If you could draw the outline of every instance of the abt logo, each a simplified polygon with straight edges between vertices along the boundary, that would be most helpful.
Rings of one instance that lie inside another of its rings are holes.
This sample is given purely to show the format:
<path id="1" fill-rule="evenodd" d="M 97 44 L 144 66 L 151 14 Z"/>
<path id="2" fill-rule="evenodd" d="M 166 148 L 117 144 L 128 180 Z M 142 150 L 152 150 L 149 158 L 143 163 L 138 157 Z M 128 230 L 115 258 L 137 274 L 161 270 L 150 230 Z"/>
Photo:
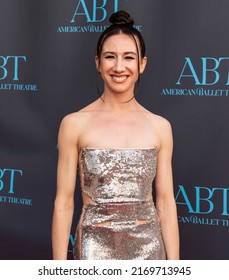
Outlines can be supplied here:
<path id="1" fill-rule="evenodd" d="M 19 79 L 19 63 L 26 62 L 26 57 L 24 56 L 0 56 L 0 80 L 4 80 L 8 76 L 9 68 L 13 73 L 13 79 L 14 81 L 18 81 Z M 12 67 L 12 71 L 11 69 Z"/>
<path id="2" fill-rule="evenodd" d="M 184 65 L 180 75 L 176 84 L 181 86 L 181 80 L 185 79 L 186 78 L 192 78 L 194 81 L 196 86 L 197 85 L 204 86 L 209 85 L 213 85 L 217 84 L 220 80 L 220 69 L 222 73 L 222 69 L 229 60 L 229 57 L 222 57 L 218 58 L 210 57 L 202 57 L 201 59 L 201 63 L 200 70 L 201 68 L 201 72 L 198 77 L 198 71 L 196 71 L 197 67 L 198 66 L 195 66 L 190 57 L 186 57 Z M 229 72 L 227 72 L 226 82 L 225 85 L 229 85 Z"/>
<path id="3" fill-rule="evenodd" d="M 74 14 L 70 22 L 75 23 L 76 19 L 79 16 L 85 16 L 88 23 L 92 23 L 101 22 L 105 20 L 107 16 L 107 8 L 108 0 L 92 0 L 88 1 L 84 0 L 79 0 L 76 7 Z M 113 11 L 111 12 L 118 12 L 119 0 L 109 0 L 110 5 L 108 6 L 111 7 L 112 5 Z"/>
<path id="4" fill-rule="evenodd" d="M 19 175 L 22 176 L 22 170 L 10 169 L 0 169 L 0 190 L 1 192 L 4 188 L 6 189 L 7 187 L 8 194 L 14 194 L 14 187 L 15 177 Z"/>
<path id="5" fill-rule="evenodd" d="M 196 186 L 191 190 L 192 192 L 192 196 L 191 194 L 189 198 L 189 194 L 186 190 L 184 186 L 180 185 L 179 185 L 175 200 L 177 205 L 185 205 L 187 208 L 189 213 L 196 214 L 209 214 L 213 212 L 215 210 L 221 211 L 221 215 L 224 216 L 229 216 L 228 197 L 229 193 L 229 189 L 227 188 L 210 188 L 206 187 Z"/>

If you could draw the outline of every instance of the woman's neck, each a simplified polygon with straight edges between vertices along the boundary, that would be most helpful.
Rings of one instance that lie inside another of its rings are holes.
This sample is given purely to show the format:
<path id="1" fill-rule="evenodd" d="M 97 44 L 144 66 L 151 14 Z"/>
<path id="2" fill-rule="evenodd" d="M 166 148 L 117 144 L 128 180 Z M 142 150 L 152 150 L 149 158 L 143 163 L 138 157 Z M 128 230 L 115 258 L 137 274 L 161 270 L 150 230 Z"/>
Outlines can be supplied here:
<path id="1" fill-rule="evenodd" d="M 124 93 L 112 93 L 108 91 L 105 90 L 101 97 L 101 101 L 103 101 L 103 105 L 104 109 L 106 107 L 112 110 L 127 110 L 136 109 L 139 105 L 135 98 L 134 92 L 133 91 Z"/>
<path id="2" fill-rule="evenodd" d="M 139 108 L 139 104 L 136 100 L 134 95 L 131 95 L 133 96 L 127 98 L 127 96 L 125 95 L 120 94 L 119 96 L 115 96 L 115 97 L 109 95 L 103 94 L 100 99 L 100 101 L 101 107 L 105 110 L 113 111 L 118 112 L 130 111 L 135 110 Z"/>

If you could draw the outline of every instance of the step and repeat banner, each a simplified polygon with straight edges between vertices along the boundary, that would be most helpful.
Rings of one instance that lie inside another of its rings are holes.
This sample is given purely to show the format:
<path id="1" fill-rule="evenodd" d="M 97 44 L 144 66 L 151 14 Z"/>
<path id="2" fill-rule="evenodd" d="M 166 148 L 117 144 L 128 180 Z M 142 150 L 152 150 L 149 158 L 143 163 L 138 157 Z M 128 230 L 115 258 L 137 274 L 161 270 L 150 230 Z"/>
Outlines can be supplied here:
<path id="1" fill-rule="evenodd" d="M 229 163 L 229 33 L 229 2 L 225 0 L 45 0 L 0 0 L 0 241 L 0 259 L 30 259 L 34 260 L 51 259 L 51 228 L 53 205 L 56 191 L 57 137 L 60 121 L 65 115 L 78 110 L 98 98 L 96 87 L 94 60 L 97 40 L 101 32 L 107 27 L 110 14 L 121 9 L 128 11 L 135 20 L 135 27 L 142 32 L 146 42 L 148 62 L 137 96 L 138 101 L 149 110 L 168 119 L 173 127 L 174 146 L 173 161 L 174 189 L 178 212 L 181 247 L 181 260 L 198 260 L 229 259 L 229 177 L 228 173 Z M 74 232 L 81 210 L 82 203 L 77 180 L 75 201 L 76 205 L 72 233 L 69 239 L 69 259 L 72 259 L 72 248 Z"/>

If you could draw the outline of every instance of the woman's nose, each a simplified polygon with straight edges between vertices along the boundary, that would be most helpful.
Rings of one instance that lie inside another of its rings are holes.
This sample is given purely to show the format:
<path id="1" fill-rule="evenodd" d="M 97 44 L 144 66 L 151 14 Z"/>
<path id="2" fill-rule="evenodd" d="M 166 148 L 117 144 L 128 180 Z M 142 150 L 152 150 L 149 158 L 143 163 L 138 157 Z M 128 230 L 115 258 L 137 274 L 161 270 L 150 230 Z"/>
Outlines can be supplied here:
<path id="1" fill-rule="evenodd" d="M 116 59 L 115 64 L 113 68 L 114 71 L 119 72 L 123 72 L 125 69 L 125 65 L 123 60 L 121 59 Z"/>

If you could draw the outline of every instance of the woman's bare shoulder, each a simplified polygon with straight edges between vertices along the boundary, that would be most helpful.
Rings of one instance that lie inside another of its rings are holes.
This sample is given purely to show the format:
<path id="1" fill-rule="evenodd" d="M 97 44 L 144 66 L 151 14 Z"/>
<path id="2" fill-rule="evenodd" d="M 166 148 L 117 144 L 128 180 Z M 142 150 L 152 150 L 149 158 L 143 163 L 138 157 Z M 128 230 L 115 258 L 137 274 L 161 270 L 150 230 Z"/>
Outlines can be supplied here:
<path id="1" fill-rule="evenodd" d="M 61 121 L 61 122 L 60 126 L 63 127 L 71 129 L 72 128 L 77 126 L 78 127 L 81 123 L 83 119 L 82 113 L 78 112 L 73 112 L 75 113 L 71 113 L 67 115 L 65 115 Z"/>
<path id="2" fill-rule="evenodd" d="M 159 129 L 162 130 L 171 130 L 171 125 L 169 121 L 169 120 L 164 117 L 162 117 L 162 116 L 151 112 L 147 110 L 145 112 L 149 120 L 154 127 Z"/>
<path id="3" fill-rule="evenodd" d="M 173 139 L 172 132 L 172 128 L 171 124 L 168 119 L 159 115 L 154 114 L 152 117 L 152 122 L 156 130 L 160 140 L 160 144 L 159 147 L 172 147 Z"/>
<path id="4" fill-rule="evenodd" d="M 168 130 L 166 129 L 171 129 L 171 125 L 168 119 L 166 119 L 166 118 L 159 115 L 153 114 L 154 121 L 157 126 L 161 128 L 159 129 L 163 129 Z"/>
<path id="5" fill-rule="evenodd" d="M 154 130 L 155 135 L 157 135 L 159 140 L 159 142 L 158 146 L 161 147 L 162 143 L 171 142 L 172 144 L 172 137 L 173 139 L 172 132 L 172 127 L 170 121 L 164 117 L 160 115 L 159 115 L 149 112 L 148 115 L 149 121 L 150 119 L 150 125 L 153 132 Z"/>
<path id="6" fill-rule="evenodd" d="M 90 104 L 75 112 L 69 114 L 63 117 L 61 124 L 63 124 L 67 126 L 74 126 L 74 128 L 77 124 L 77 126 L 81 125 L 91 117 L 91 116 L 94 112 L 96 107 L 95 106 L 94 102 Z"/>

